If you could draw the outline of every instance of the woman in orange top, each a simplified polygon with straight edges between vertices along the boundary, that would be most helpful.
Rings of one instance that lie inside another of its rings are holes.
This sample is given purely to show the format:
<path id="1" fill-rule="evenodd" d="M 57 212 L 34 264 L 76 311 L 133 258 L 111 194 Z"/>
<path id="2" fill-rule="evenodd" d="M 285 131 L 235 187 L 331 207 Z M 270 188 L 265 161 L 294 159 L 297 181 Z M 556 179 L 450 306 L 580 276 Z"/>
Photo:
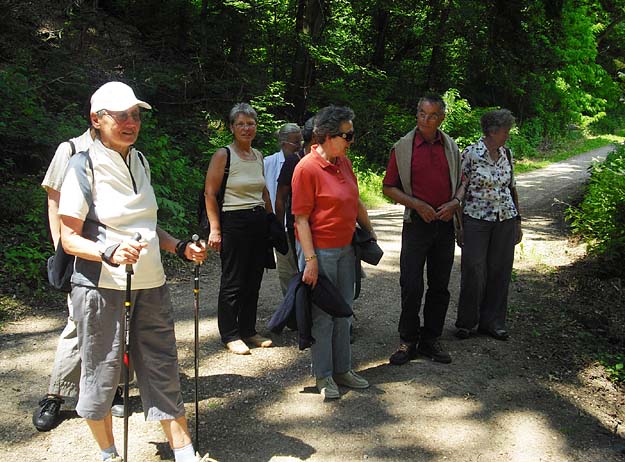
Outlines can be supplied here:
<path id="1" fill-rule="evenodd" d="M 296 166 L 292 182 L 292 212 L 295 217 L 296 235 L 301 247 L 300 268 L 304 268 L 302 281 L 315 287 L 319 273 L 324 275 L 338 288 L 348 305 L 352 306 L 355 280 L 354 250 L 351 244 L 356 222 L 362 227 L 373 232 L 366 209 L 359 197 L 357 180 L 346 154 L 354 138 L 353 120 L 354 114 L 350 108 L 345 107 L 327 106 L 315 116 L 314 134 L 319 143 L 311 146 L 310 154 L 304 157 Z M 312 334 L 316 341 L 311 348 L 313 368 L 318 390 L 325 398 L 335 399 L 340 397 L 337 384 L 353 388 L 367 388 L 370 384 L 352 370 L 349 332 L 352 318 L 335 318 L 313 305 L 312 312 Z"/>

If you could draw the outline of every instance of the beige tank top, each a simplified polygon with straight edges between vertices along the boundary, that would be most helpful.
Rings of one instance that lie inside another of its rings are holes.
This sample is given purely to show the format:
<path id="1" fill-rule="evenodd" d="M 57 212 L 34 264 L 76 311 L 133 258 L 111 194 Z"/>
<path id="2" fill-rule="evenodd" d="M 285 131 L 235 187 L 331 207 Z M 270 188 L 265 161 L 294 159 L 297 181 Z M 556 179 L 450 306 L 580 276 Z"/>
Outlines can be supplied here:
<path id="1" fill-rule="evenodd" d="M 251 160 L 244 160 L 239 157 L 234 148 L 230 144 L 231 155 L 229 175 L 227 181 L 224 197 L 223 207 L 223 211 L 243 210 L 265 205 L 262 195 L 265 184 L 263 165 L 263 155 L 257 150 L 252 148 L 255 158 Z"/>

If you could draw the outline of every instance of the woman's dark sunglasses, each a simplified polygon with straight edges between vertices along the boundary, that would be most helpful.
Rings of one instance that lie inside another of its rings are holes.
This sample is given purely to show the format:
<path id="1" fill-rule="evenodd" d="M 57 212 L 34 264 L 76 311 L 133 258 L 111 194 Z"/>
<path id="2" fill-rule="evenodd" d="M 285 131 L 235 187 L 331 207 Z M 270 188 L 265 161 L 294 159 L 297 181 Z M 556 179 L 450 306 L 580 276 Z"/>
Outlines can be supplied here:
<path id="1" fill-rule="evenodd" d="M 334 136 L 342 137 L 345 141 L 350 142 L 353 140 L 354 136 L 354 131 L 349 131 L 351 132 L 343 132 L 336 135 Z"/>

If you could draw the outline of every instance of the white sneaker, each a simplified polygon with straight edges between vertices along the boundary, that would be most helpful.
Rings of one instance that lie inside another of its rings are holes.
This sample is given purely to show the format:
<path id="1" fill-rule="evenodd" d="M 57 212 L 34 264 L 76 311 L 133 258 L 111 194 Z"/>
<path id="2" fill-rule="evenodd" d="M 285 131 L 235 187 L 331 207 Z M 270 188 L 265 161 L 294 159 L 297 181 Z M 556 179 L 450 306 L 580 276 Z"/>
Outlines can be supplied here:
<path id="1" fill-rule="evenodd" d="M 123 458 L 120 456 L 114 456 L 116 457 L 112 457 L 105 460 L 104 462 L 123 462 Z"/>
<path id="2" fill-rule="evenodd" d="M 365 389 L 370 386 L 367 380 L 357 374 L 352 370 L 342 374 L 335 374 L 334 379 L 337 384 L 351 388 L 358 389 Z"/>
<path id="3" fill-rule="evenodd" d="M 316 386 L 322 396 L 326 399 L 336 399 L 340 398 L 340 393 L 337 385 L 332 377 L 328 376 L 329 377 L 319 378 L 316 379 Z"/>

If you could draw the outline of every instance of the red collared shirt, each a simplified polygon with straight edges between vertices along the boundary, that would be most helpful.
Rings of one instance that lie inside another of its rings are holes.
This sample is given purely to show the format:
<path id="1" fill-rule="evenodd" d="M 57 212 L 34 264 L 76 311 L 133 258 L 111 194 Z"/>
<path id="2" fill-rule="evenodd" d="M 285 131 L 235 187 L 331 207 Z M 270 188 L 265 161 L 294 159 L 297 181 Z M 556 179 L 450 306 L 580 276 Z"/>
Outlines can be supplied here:
<path id="1" fill-rule="evenodd" d="M 313 145 L 309 154 L 296 165 L 292 181 L 292 215 L 308 215 L 313 241 L 314 248 L 334 248 L 346 246 L 351 242 L 355 226 L 358 209 L 358 200 L 359 196 L 357 180 L 353 172 L 350 160 L 346 157 L 338 157 L 336 164 L 330 163 L 320 156 L 316 149 L 318 145 Z"/>
<path id="2" fill-rule="evenodd" d="M 413 150 L 411 162 L 411 177 L 412 195 L 436 208 L 450 200 L 452 195 L 448 161 L 445 156 L 443 140 L 439 130 L 435 139 L 431 144 L 424 140 L 417 130 L 413 143 Z M 383 184 L 387 186 L 402 188 L 394 150 L 392 149 Z"/>

